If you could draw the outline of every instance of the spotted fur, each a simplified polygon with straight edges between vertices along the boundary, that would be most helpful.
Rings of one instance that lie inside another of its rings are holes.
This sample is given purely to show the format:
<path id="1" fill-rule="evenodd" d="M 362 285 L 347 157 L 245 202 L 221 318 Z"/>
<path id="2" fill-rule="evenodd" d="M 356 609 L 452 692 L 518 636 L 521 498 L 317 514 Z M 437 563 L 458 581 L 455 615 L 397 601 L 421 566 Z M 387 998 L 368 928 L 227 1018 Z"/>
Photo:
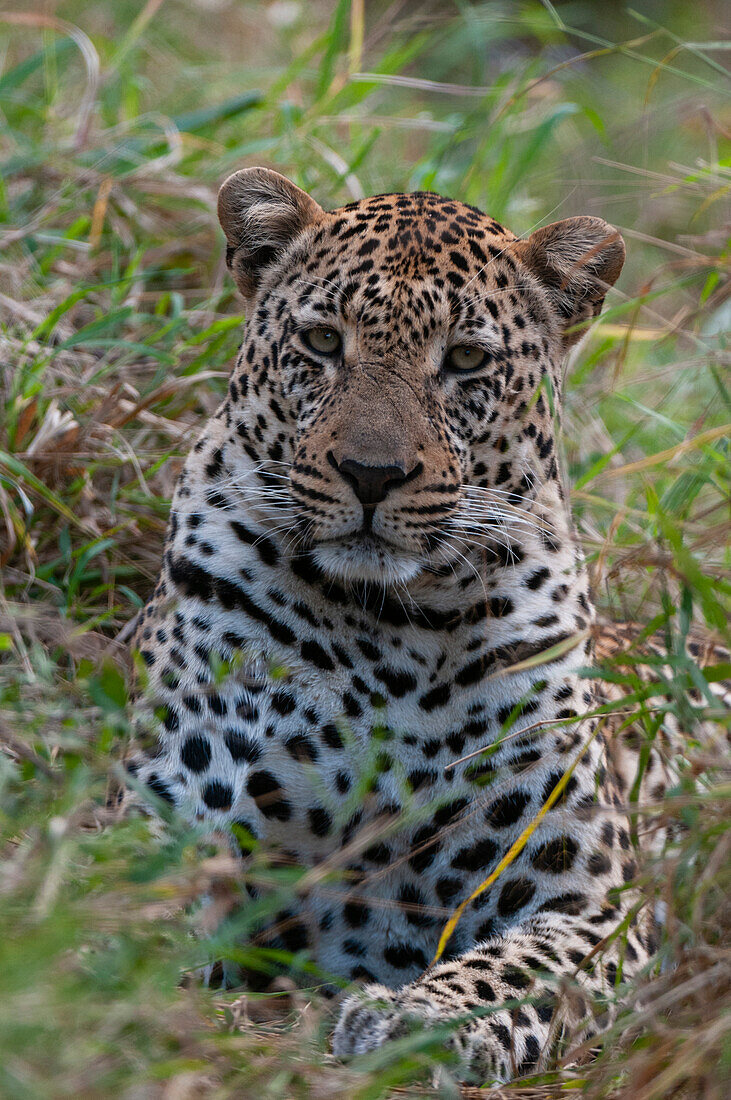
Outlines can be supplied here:
<path id="1" fill-rule="evenodd" d="M 218 203 L 232 272 L 248 303 L 248 324 L 227 396 L 194 447 L 177 486 L 159 580 L 137 630 L 139 740 L 127 766 L 157 795 L 191 818 L 234 833 L 236 845 L 262 840 L 302 867 L 342 869 L 337 882 L 320 875 L 262 935 L 275 947 L 307 951 L 326 974 L 369 983 L 345 1001 L 333 1040 L 337 1056 L 367 1051 L 405 1030 L 412 1021 L 462 1020 L 452 1039 L 467 1078 L 503 1080 L 534 1069 L 564 1027 L 588 1017 L 590 999 L 645 964 L 651 933 L 635 921 L 596 966 L 591 953 L 621 924 L 634 896 L 621 888 L 636 875 L 627 821 L 616 808 L 627 792 L 604 760 L 604 735 L 590 716 L 595 690 L 579 671 L 591 661 L 594 613 L 555 450 L 563 352 L 597 311 L 622 266 L 624 249 L 617 232 L 597 218 L 574 218 L 521 240 L 475 208 L 428 193 L 377 196 L 328 213 L 276 173 L 252 168 L 227 180 Z M 562 796 L 494 886 L 467 907 L 439 965 L 430 967 L 444 921 L 500 861 L 574 762 L 575 768 Z M 458 373 L 449 367 L 453 347 L 478 348 L 479 370 Z M 336 355 L 314 351 L 308 334 L 319 327 L 335 333 L 342 344 Z M 576 975 L 576 993 L 557 994 Z"/>

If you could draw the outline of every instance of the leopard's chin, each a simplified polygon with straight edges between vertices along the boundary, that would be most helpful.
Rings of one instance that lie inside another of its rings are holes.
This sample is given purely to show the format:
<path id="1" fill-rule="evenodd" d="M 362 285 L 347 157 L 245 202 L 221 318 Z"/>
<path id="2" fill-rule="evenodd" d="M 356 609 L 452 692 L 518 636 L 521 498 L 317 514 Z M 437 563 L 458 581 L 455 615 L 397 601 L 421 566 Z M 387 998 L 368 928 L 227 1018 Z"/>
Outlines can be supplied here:
<path id="1" fill-rule="evenodd" d="M 405 551 L 389 545 L 380 539 L 355 536 L 341 541 L 315 544 L 310 551 L 317 566 L 334 579 L 348 583 L 358 582 L 375 583 L 385 587 L 406 583 L 414 579 L 424 569 L 424 559 L 412 552 Z"/>

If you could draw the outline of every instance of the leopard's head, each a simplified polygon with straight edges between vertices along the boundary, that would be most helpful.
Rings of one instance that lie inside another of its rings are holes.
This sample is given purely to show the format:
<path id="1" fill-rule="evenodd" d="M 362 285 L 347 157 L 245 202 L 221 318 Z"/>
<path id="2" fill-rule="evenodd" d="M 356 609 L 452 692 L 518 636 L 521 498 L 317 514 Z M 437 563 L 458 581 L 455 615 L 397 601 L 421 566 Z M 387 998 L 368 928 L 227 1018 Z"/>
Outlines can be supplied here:
<path id="1" fill-rule="evenodd" d="M 617 231 L 597 217 L 577 217 L 546 226 L 522 240 L 473 207 L 429 193 L 379 195 L 327 213 L 309 195 L 275 172 L 256 167 L 235 173 L 221 187 L 218 212 L 227 240 L 227 262 L 247 305 L 247 330 L 240 358 L 232 377 L 227 410 L 250 468 L 262 481 L 260 518 L 290 546 L 310 550 L 321 569 L 342 579 L 405 582 L 421 573 L 446 569 L 470 544 L 510 525 L 548 484 L 558 485 L 554 415 L 560 398 L 561 362 L 566 348 L 581 335 L 582 323 L 597 315 L 624 262 L 624 245 Z"/>

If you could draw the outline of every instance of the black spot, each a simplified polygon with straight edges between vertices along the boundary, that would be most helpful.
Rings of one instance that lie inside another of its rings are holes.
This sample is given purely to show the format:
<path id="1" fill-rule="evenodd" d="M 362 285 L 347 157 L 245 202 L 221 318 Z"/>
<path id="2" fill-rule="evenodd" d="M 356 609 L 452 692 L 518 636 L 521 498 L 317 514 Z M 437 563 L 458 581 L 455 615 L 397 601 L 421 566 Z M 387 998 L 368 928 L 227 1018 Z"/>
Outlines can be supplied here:
<path id="1" fill-rule="evenodd" d="M 259 716 L 258 708 L 251 702 L 245 698 L 239 700 L 236 704 L 236 714 L 242 721 L 251 722 L 255 722 Z"/>
<path id="2" fill-rule="evenodd" d="M 568 836 L 561 836 L 545 843 L 531 854 L 531 863 L 538 870 L 554 874 L 560 874 L 569 871 L 580 848 L 574 839 Z"/>
<path id="3" fill-rule="evenodd" d="M 490 611 L 493 617 L 504 617 L 510 615 L 514 609 L 513 601 L 508 596 L 503 597 L 498 597 L 490 599 Z"/>
<path id="4" fill-rule="evenodd" d="M 332 826 L 332 819 L 329 813 L 322 807 L 313 807 L 308 810 L 308 819 L 311 831 L 315 836 L 322 837 L 328 835 Z"/>
<path id="5" fill-rule="evenodd" d="M 344 745 L 342 738 L 337 728 L 334 724 L 330 723 L 323 726 L 321 732 L 322 739 L 327 746 L 334 749 L 343 749 Z"/>
<path id="6" fill-rule="evenodd" d="M 348 669 L 353 669 L 353 663 L 348 653 L 338 642 L 332 641 L 331 643 L 333 652 L 341 665 Z"/>
<path id="7" fill-rule="evenodd" d="M 291 693 L 284 691 L 277 691 L 272 694 L 271 699 L 271 705 L 274 710 L 281 715 L 285 716 L 293 712 L 296 707 L 296 701 Z"/>
<path id="8" fill-rule="evenodd" d="M 154 794 L 168 802 L 174 805 L 175 799 L 169 788 L 155 772 L 147 779 L 147 785 Z"/>
<path id="9" fill-rule="evenodd" d="M 381 842 L 372 845 L 363 851 L 363 858 L 370 862 L 382 865 L 387 864 L 391 858 L 391 851 L 387 845 Z"/>
<path id="10" fill-rule="evenodd" d="M 494 556 L 503 567 L 512 567 L 518 565 L 523 561 L 525 556 L 523 551 L 519 544 L 513 543 L 506 545 L 496 543 L 491 549 Z"/>
<path id="11" fill-rule="evenodd" d="M 539 911 L 551 911 L 563 913 L 570 915 L 578 915 L 585 909 L 587 902 L 584 894 L 568 892 L 548 899 L 539 906 Z"/>
<path id="12" fill-rule="evenodd" d="M 494 652 L 490 651 L 481 655 L 458 670 L 455 676 L 456 683 L 461 686 L 468 686 L 480 680 L 485 674 L 495 663 L 495 656 Z"/>
<path id="13" fill-rule="evenodd" d="M 179 717 L 176 710 L 170 706 L 164 707 L 165 715 L 164 713 L 163 723 L 165 727 L 169 732 L 173 732 L 177 730 L 179 726 Z"/>
<path id="14" fill-rule="evenodd" d="M 292 757 L 300 762 L 313 763 L 318 759 L 319 753 L 315 744 L 305 734 L 296 734 L 285 741 L 285 747 Z"/>
<path id="15" fill-rule="evenodd" d="M 498 851 L 497 843 L 486 837 L 477 841 L 470 846 L 460 849 L 451 861 L 451 866 L 456 869 L 471 871 L 476 871 L 484 869 L 492 863 Z"/>
<path id="16" fill-rule="evenodd" d="M 536 892 L 536 884 L 527 878 L 516 878 L 510 880 L 503 886 L 498 900 L 497 909 L 499 915 L 504 917 L 513 915 L 528 904 Z"/>
<path id="17" fill-rule="evenodd" d="M 370 911 L 367 906 L 359 902 L 351 901 L 347 901 L 344 906 L 343 911 L 344 920 L 350 927 L 355 928 L 364 926 L 370 918 Z"/>
<path id="18" fill-rule="evenodd" d="M 409 773 L 408 777 L 408 781 L 413 793 L 424 787 L 433 785 L 438 780 L 438 775 L 436 771 L 425 769 L 417 769 Z"/>
<path id="19" fill-rule="evenodd" d="M 413 870 L 420 872 L 426 869 L 433 861 L 440 846 L 435 837 L 436 830 L 433 826 L 427 825 L 417 830 L 413 837 L 412 846 L 414 853 L 409 859 L 409 863 Z"/>
<path id="20" fill-rule="evenodd" d="M 494 972 L 494 963 L 488 959 L 472 957 L 472 958 L 464 958 L 464 965 L 473 970 Z"/>
<path id="21" fill-rule="evenodd" d="M 374 982 L 378 979 L 367 968 L 359 964 L 351 968 L 350 975 L 351 980 L 356 981 L 363 981 Z"/>
<path id="22" fill-rule="evenodd" d="M 501 976 L 503 981 L 512 988 L 518 990 L 523 990 L 529 986 L 531 979 L 528 973 L 514 966 L 506 966 L 503 971 Z"/>
<path id="23" fill-rule="evenodd" d="M 384 960 L 396 969 L 403 969 L 415 967 L 421 970 L 426 969 L 428 961 L 423 952 L 412 944 L 402 943 L 395 943 L 387 946 L 383 953 Z"/>
<path id="24" fill-rule="evenodd" d="M 426 912 L 426 903 L 424 897 L 416 887 L 409 883 L 402 886 L 399 891 L 398 902 L 403 909 L 408 923 L 418 927 L 427 927 L 433 925 L 435 918 Z"/>
<path id="25" fill-rule="evenodd" d="M 597 876 L 609 873 L 611 870 L 611 861 L 606 855 L 600 852 L 595 852 L 590 855 L 587 861 L 587 868 L 592 875 Z"/>
<path id="26" fill-rule="evenodd" d="M 416 688 L 416 678 L 412 673 L 402 670 L 395 670 L 385 666 L 378 666 L 374 671 L 374 675 L 385 684 L 392 696 L 399 698 Z"/>
<path id="27" fill-rule="evenodd" d="M 255 741 L 243 734 L 235 730 L 228 730 L 224 736 L 224 740 L 233 760 L 237 762 L 255 763 L 261 757 L 261 748 Z"/>
<path id="28" fill-rule="evenodd" d="M 495 801 L 485 810 L 485 816 L 487 823 L 496 828 L 502 828 L 515 824 L 520 818 L 531 800 L 530 794 L 522 790 L 517 790 L 508 793 Z"/>
<path id="29" fill-rule="evenodd" d="M 225 700 L 217 693 L 212 693 L 207 696 L 207 701 L 209 709 L 212 713 L 219 717 L 225 715 L 227 712 L 227 705 Z"/>
<path id="30" fill-rule="evenodd" d="M 545 782 L 541 799 L 542 804 L 545 804 L 548 799 L 555 788 L 564 776 L 563 772 L 557 771 L 550 774 Z M 569 796 L 577 786 L 577 781 L 576 777 L 572 775 L 561 794 L 553 805 L 551 809 L 561 806 L 565 804 Z"/>
<path id="31" fill-rule="evenodd" d="M 556 1000 L 556 996 L 552 993 L 546 992 L 541 994 L 540 999 L 535 1002 L 535 1010 L 539 1020 L 544 1023 L 550 1023 L 554 1015 Z"/>
<path id="32" fill-rule="evenodd" d="M 186 738 L 181 751 L 181 761 L 189 770 L 198 773 L 204 771 L 209 765 L 211 758 L 211 748 L 208 739 L 197 735 Z"/>
<path id="33" fill-rule="evenodd" d="M 317 641 L 313 640 L 302 642 L 300 649 L 302 657 L 320 669 L 328 671 L 334 670 L 335 666 L 333 659 Z"/>
<path id="34" fill-rule="evenodd" d="M 341 770 L 336 773 L 335 780 L 335 784 L 338 792 L 342 794 L 347 793 L 350 789 L 352 782 L 350 775 L 346 772 Z"/>
<path id="35" fill-rule="evenodd" d="M 293 921 L 291 912 L 286 911 L 278 914 L 276 923 L 281 926 L 278 938 L 285 950 L 292 952 L 304 950 L 308 945 L 308 935 L 306 925 L 300 920 Z"/>
<path id="36" fill-rule="evenodd" d="M 434 688 L 421 697 L 419 701 L 420 708 L 428 712 L 445 705 L 449 701 L 451 694 L 451 687 L 447 682 Z"/>
<path id="37" fill-rule="evenodd" d="M 496 772 L 495 766 L 490 760 L 478 761 L 470 764 L 465 768 L 464 777 L 470 783 L 480 787 L 487 786 L 493 782 L 495 778 Z"/>
<path id="38" fill-rule="evenodd" d="M 525 716 L 538 709 L 539 704 L 537 700 L 525 701 L 525 702 L 518 700 L 501 707 L 497 712 L 496 717 L 499 724 L 503 727 L 511 719 L 511 724 L 519 717 Z"/>
<path id="39" fill-rule="evenodd" d="M 532 1034 L 528 1034 L 525 1039 L 525 1056 L 518 1067 L 518 1076 L 525 1076 L 535 1069 L 540 1055 L 540 1045 L 536 1036 Z"/>
<path id="40" fill-rule="evenodd" d="M 291 818 L 291 807 L 289 803 L 284 797 L 279 783 L 272 773 L 263 770 L 252 773 L 248 778 L 247 789 L 248 794 L 254 799 L 260 812 L 266 817 L 286 821 Z"/>
<path id="41" fill-rule="evenodd" d="M 216 448 L 211 454 L 208 462 L 205 467 L 205 472 L 208 478 L 213 479 L 219 474 L 223 464 L 223 456 L 221 448 Z"/>
<path id="42" fill-rule="evenodd" d="M 365 657 L 372 662 L 380 660 L 382 654 L 380 650 L 369 640 L 365 638 L 356 638 L 356 642 L 359 648 Z"/>
<path id="43" fill-rule="evenodd" d="M 607 907 L 603 907 L 599 913 L 587 918 L 592 925 L 601 925 L 613 920 L 618 916 L 618 909 L 612 905 Z"/>
<path id="44" fill-rule="evenodd" d="M 232 803 L 233 797 L 233 790 L 231 786 L 218 780 L 213 780 L 204 787 L 202 794 L 203 800 L 209 808 L 222 810 L 229 809 Z"/>
<path id="45" fill-rule="evenodd" d="M 452 901 L 458 897 L 462 888 L 462 880 L 456 877 L 444 876 L 437 880 L 435 888 L 437 896 L 444 906 L 448 906 Z"/>
<path id="46" fill-rule="evenodd" d="M 529 589 L 534 591 L 540 589 L 545 582 L 551 575 L 550 569 L 546 567 L 542 567 L 542 568 L 534 572 L 525 579 L 524 583 Z"/>
<path id="47" fill-rule="evenodd" d="M 490 918 L 481 923 L 478 927 L 475 934 L 475 939 L 476 943 L 489 939 L 495 935 L 495 926 L 494 921 Z"/>
<path id="48" fill-rule="evenodd" d="M 432 817 L 433 824 L 437 829 L 441 829 L 455 821 L 463 810 L 469 805 L 470 800 L 466 798 L 459 798 L 446 804 L 435 811 Z"/>
<path id="49" fill-rule="evenodd" d="M 518 773 L 525 769 L 530 764 L 535 763 L 541 759 L 542 755 L 540 751 L 536 749 L 527 749 L 514 758 L 511 762 L 511 769 Z"/>
<path id="50" fill-rule="evenodd" d="M 504 1025 L 490 1020 L 490 1027 L 503 1048 L 510 1053 L 511 1050 L 511 1037 L 509 1029 Z"/>
<path id="51" fill-rule="evenodd" d="M 492 986 L 486 981 L 482 979 L 478 979 L 475 983 L 475 991 L 480 1001 L 485 1002 L 495 1002 L 496 996 Z M 472 966 L 474 964 L 470 963 L 468 965 Z"/>
<path id="52" fill-rule="evenodd" d="M 279 552 L 275 544 L 263 534 L 252 531 L 239 521 L 233 519 L 231 526 L 236 535 L 242 542 L 255 548 L 262 562 L 267 565 L 272 566 L 279 560 Z"/>
<path id="53" fill-rule="evenodd" d="M 357 718 L 361 716 L 363 712 L 361 704 L 351 692 L 345 691 L 342 696 L 345 715 L 352 718 Z"/>
<path id="54" fill-rule="evenodd" d="M 455 250 L 449 252 L 449 257 L 452 263 L 462 271 L 467 273 L 469 270 L 469 264 L 466 258 L 459 252 Z"/>

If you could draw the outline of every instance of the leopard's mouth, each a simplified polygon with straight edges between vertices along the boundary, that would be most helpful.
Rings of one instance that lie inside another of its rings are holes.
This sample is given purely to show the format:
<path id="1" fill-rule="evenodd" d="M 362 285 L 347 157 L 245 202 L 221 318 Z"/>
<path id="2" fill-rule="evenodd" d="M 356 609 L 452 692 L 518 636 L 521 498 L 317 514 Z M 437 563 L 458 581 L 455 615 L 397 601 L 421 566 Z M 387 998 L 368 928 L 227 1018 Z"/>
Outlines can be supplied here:
<path id="1" fill-rule="evenodd" d="M 398 546 L 371 531 L 361 529 L 351 534 L 312 543 L 309 549 L 317 564 L 323 571 L 340 580 L 351 582 L 356 581 L 375 582 L 383 585 L 402 584 L 414 578 L 425 566 L 423 555 L 414 549 Z"/>
<path id="2" fill-rule="evenodd" d="M 340 546 L 359 547 L 366 551 L 371 551 L 375 552 L 389 550 L 395 553 L 403 552 L 405 548 L 379 534 L 375 534 L 371 529 L 362 527 L 354 531 L 336 535 L 322 539 L 318 539 L 313 542 L 313 547 Z"/>

